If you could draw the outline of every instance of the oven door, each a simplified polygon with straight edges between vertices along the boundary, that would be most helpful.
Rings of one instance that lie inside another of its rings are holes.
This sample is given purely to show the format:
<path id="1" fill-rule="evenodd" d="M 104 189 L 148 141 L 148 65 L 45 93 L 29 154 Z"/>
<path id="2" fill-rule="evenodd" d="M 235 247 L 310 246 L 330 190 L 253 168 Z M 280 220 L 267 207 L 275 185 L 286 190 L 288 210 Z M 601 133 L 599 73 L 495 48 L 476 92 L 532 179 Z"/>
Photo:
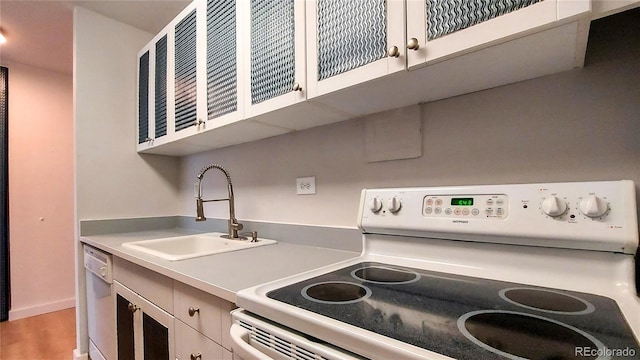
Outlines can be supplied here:
<path id="1" fill-rule="evenodd" d="M 298 359 L 309 359 L 324 358 L 328 360 L 347 360 L 366 359 L 357 355 L 323 342 L 260 318 L 256 317 L 242 309 L 237 309 L 232 312 L 233 323 L 230 330 L 234 360 L 275 360 Z"/>

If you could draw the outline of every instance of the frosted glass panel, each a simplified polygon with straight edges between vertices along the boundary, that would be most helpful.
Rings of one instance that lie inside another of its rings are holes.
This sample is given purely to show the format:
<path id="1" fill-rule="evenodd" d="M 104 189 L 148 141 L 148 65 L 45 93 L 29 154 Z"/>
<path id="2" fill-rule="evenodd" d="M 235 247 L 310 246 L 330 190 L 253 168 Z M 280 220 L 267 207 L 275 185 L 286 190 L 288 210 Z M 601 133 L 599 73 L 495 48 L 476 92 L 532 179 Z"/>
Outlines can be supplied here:
<path id="1" fill-rule="evenodd" d="M 237 110 L 237 90 L 236 25 L 236 2 L 232 0 L 208 0 L 207 5 L 207 96 L 208 120 Z"/>
<path id="2" fill-rule="evenodd" d="M 139 59 L 138 100 L 138 143 L 142 143 L 146 142 L 149 136 L 148 132 L 149 110 L 149 101 L 148 97 L 149 91 L 149 53 L 147 50 Z"/>
<path id="3" fill-rule="evenodd" d="M 184 129 L 194 124 L 197 116 L 196 75 L 196 10 L 193 10 L 188 16 L 177 24 L 175 30 L 175 118 L 175 127 L 176 131 Z"/>
<path id="4" fill-rule="evenodd" d="M 294 0 L 251 0 L 251 87 L 252 105 L 292 91 L 295 80 Z"/>
<path id="5" fill-rule="evenodd" d="M 341 73 L 357 68 L 385 57 L 387 45 L 386 32 L 387 23 L 386 14 L 386 0 L 353 0 L 349 1 L 327 0 L 317 0 L 318 68 L 318 80 L 322 80 Z"/>
<path id="6" fill-rule="evenodd" d="M 167 134 L 167 34 L 155 43 L 156 50 L 155 61 L 155 138 L 161 137 Z"/>
<path id="7" fill-rule="evenodd" d="M 427 0 L 426 5 L 427 27 L 427 34 L 428 40 L 433 40 L 438 38 L 508 13 L 529 6 L 543 0 Z"/>

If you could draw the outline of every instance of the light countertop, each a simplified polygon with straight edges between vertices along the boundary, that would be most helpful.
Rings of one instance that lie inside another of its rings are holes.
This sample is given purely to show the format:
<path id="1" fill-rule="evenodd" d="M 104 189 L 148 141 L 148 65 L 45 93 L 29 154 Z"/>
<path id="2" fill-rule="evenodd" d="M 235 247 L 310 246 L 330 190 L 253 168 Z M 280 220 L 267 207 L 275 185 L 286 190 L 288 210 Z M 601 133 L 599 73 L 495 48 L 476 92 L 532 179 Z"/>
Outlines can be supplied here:
<path id="1" fill-rule="evenodd" d="M 126 242 L 145 240 L 202 233 L 198 231 L 179 228 L 103 235 L 82 236 L 81 241 L 113 255 L 209 293 L 231 302 L 236 302 L 236 293 L 242 289 L 290 276 L 359 256 L 357 252 L 301 245 L 284 242 L 241 250 L 176 261 L 169 261 L 122 246 Z"/>

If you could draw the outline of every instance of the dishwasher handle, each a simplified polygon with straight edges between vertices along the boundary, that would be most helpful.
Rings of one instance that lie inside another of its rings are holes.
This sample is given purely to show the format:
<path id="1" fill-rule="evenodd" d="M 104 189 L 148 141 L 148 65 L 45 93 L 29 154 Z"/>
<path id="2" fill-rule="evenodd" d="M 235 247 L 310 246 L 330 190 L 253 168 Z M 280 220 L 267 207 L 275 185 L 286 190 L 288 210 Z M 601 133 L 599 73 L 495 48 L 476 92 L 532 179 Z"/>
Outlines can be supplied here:
<path id="1" fill-rule="evenodd" d="M 245 360 L 273 360 L 272 358 L 266 355 L 250 345 L 249 340 L 250 332 L 243 328 L 238 324 L 234 323 L 231 327 L 230 332 L 230 336 L 233 344 L 232 346 L 233 352 Z"/>

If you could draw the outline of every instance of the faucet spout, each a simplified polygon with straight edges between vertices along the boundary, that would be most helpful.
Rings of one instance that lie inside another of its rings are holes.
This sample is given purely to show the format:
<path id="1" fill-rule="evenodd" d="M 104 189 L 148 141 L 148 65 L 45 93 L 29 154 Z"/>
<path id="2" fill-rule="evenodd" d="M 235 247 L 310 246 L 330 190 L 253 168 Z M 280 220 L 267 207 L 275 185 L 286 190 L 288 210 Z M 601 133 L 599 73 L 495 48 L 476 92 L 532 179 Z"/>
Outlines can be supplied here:
<path id="1" fill-rule="evenodd" d="M 235 216 L 235 212 L 233 188 L 231 178 L 229 172 L 223 167 L 217 164 L 210 164 L 202 168 L 201 172 L 197 175 L 198 181 L 197 186 L 196 209 L 196 221 L 203 221 L 207 219 L 204 214 L 203 203 L 213 201 L 228 201 L 229 205 L 228 236 L 230 239 L 239 239 L 238 231 L 243 229 L 243 225 L 239 223 Z M 228 197 L 225 199 L 214 199 L 206 200 L 202 199 L 201 182 L 204 175 L 209 169 L 216 169 L 220 171 L 225 175 L 227 182 Z"/>

